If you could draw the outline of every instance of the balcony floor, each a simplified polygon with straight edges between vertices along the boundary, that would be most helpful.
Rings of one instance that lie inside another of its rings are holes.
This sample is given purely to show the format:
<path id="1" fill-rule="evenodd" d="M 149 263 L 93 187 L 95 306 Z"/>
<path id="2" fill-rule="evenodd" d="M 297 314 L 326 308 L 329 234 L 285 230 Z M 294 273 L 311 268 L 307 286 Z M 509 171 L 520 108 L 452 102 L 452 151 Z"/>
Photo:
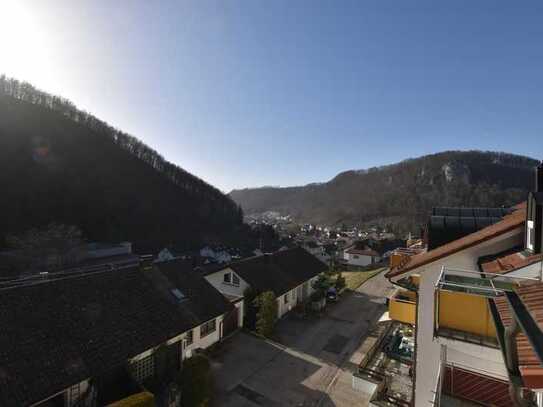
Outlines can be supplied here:
<path id="1" fill-rule="evenodd" d="M 437 332 L 437 336 L 446 338 L 456 340 L 462 341 L 479 345 L 498 349 L 499 345 L 496 338 L 486 337 L 452 329 L 441 327 Z"/>

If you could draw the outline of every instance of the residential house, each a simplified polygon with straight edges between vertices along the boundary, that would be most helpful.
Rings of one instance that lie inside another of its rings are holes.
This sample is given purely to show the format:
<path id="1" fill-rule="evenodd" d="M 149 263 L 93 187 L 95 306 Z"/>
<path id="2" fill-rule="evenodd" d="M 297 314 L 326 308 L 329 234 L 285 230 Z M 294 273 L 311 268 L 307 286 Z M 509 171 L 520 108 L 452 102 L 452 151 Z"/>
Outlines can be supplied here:
<path id="1" fill-rule="evenodd" d="M 317 257 L 322 256 L 324 251 L 323 246 L 317 243 L 316 241 L 312 240 L 307 240 L 303 242 L 302 247 L 311 254 Z"/>
<path id="2" fill-rule="evenodd" d="M 232 261 L 232 256 L 226 248 L 222 247 L 214 247 L 206 246 L 200 250 L 200 257 L 206 257 L 211 258 L 215 261 L 219 263 L 227 263 Z"/>
<path id="3" fill-rule="evenodd" d="M 158 254 L 156 260 L 156 262 L 161 262 L 174 260 L 183 257 L 177 253 L 171 248 L 163 248 Z"/>
<path id="4" fill-rule="evenodd" d="M 162 271 L 156 268 L 129 267 L 108 271 L 75 274 L 53 273 L 37 278 L 0 283 L 0 350 L 0 405 L 4 407 L 46 406 L 83 407 L 108 404 L 145 391 L 143 385 L 157 373 L 155 354 L 161 350 L 165 351 L 172 366 L 179 368 L 191 349 L 208 346 L 220 338 L 220 334 L 213 335 L 213 340 L 205 339 L 219 329 L 221 318 L 232 309 L 230 303 L 202 278 L 191 271 L 178 273 L 172 266 Z"/>
<path id="5" fill-rule="evenodd" d="M 236 297 L 243 297 L 247 289 L 251 288 L 259 292 L 272 291 L 276 295 L 278 304 L 278 317 L 282 317 L 296 305 L 308 299 L 313 291 L 313 284 L 321 273 L 327 270 L 327 266 L 300 246 L 271 254 L 253 257 L 229 264 L 227 267 L 208 273 L 205 278 L 218 290 L 227 296 Z"/>
<path id="6" fill-rule="evenodd" d="M 381 260 L 379 253 L 372 249 L 368 247 L 360 248 L 355 245 L 348 248 L 344 250 L 343 255 L 343 260 L 348 264 L 354 266 L 366 266 L 374 264 Z"/>
<path id="7" fill-rule="evenodd" d="M 156 288 L 163 294 L 166 299 L 175 300 L 180 304 L 180 309 L 186 317 L 190 317 L 194 328 L 182 337 L 186 339 L 185 356 L 191 356 L 193 351 L 197 349 L 205 349 L 221 340 L 242 326 L 243 316 L 241 311 L 243 303 L 239 301 L 232 301 L 218 291 L 204 278 L 197 272 L 193 270 L 191 260 L 176 260 L 155 264 L 154 270 L 145 274 L 151 279 Z"/>
<path id="8" fill-rule="evenodd" d="M 390 300 L 389 314 L 392 319 L 413 324 L 416 329 L 414 403 L 416 407 L 439 405 L 441 398 L 463 399 L 483 405 L 508 406 L 543 405 L 543 344 L 541 310 L 543 306 L 541 251 L 543 186 L 542 177 L 543 169 L 541 165 L 537 169 L 536 191 L 528 196 L 528 201 L 503 212 L 501 218 L 484 227 L 441 245 L 432 245 L 430 234 L 429 251 L 405 258 L 387 273 L 387 277 L 400 288 Z M 471 223 L 478 219 L 459 219 Z"/>

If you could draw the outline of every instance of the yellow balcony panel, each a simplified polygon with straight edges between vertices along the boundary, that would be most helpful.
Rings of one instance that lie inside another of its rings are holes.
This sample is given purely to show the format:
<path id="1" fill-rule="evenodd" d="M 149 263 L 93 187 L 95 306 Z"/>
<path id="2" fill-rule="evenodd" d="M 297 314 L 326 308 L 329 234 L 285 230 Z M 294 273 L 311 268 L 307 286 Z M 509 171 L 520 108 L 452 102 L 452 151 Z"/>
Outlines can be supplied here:
<path id="1" fill-rule="evenodd" d="M 144 392 L 137 393 L 108 405 L 108 407 L 156 407 L 155 399 L 153 394 L 147 391 L 142 391 Z"/>
<path id="2" fill-rule="evenodd" d="M 457 331 L 485 338 L 496 339 L 496 331 L 486 297 L 474 294 L 443 290 L 438 290 L 438 330 L 444 328 L 450 330 Z"/>
<path id="3" fill-rule="evenodd" d="M 407 291 L 403 291 L 405 292 L 398 293 L 390 299 L 389 304 L 389 317 L 393 320 L 408 324 L 415 325 L 416 319 L 416 298 L 415 293 Z"/>

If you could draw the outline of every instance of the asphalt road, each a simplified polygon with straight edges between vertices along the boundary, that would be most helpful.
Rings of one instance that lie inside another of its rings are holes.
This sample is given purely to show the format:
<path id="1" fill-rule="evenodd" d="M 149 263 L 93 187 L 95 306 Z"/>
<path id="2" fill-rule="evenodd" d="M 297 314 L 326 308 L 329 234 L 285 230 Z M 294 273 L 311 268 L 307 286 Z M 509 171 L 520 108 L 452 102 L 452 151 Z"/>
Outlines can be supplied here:
<path id="1" fill-rule="evenodd" d="M 381 272 L 361 286 L 357 291 L 347 294 L 336 304 L 329 305 L 325 313 L 320 318 L 300 319 L 289 317 L 282 320 L 277 325 L 277 341 L 265 341 L 246 333 L 239 333 L 224 343 L 213 359 L 217 390 L 215 405 L 231 407 L 238 406 L 320 406 L 365 405 L 364 397 L 357 393 L 349 393 L 347 388 L 357 359 L 361 358 L 361 342 L 386 309 L 385 298 L 392 288 Z"/>

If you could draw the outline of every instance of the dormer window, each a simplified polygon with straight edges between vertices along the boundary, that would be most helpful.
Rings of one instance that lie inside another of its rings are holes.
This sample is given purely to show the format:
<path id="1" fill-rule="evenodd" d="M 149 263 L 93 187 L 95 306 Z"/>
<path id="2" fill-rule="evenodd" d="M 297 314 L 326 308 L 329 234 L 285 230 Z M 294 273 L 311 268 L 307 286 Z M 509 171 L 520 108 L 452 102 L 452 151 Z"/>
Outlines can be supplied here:
<path id="1" fill-rule="evenodd" d="M 527 206 L 527 210 L 525 240 L 525 245 L 527 250 L 535 254 L 541 253 L 543 232 L 542 224 L 543 218 L 543 193 L 539 192 L 531 192 L 528 197 Z"/>
<path id="2" fill-rule="evenodd" d="M 232 285 L 238 287 L 239 287 L 240 283 L 240 279 L 239 278 L 236 274 L 232 272 L 229 272 L 224 274 L 223 281 L 224 284 Z"/>
<path id="3" fill-rule="evenodd" d="M 535 239 L 535 237 L 534 222 L 530 220 L 527 221 L 526 236 L 526 248 L 531 251 L 534 251 Z"/>
<path id="4" fill-rule="evenodd" d="M 536 254 L 542 253 L 543 229 L 543 162 L 535 169 L 535 191 L 529 193 L 527 202 L 526 223 L 526 231 L 525 240 L 526 249 Z"/>

